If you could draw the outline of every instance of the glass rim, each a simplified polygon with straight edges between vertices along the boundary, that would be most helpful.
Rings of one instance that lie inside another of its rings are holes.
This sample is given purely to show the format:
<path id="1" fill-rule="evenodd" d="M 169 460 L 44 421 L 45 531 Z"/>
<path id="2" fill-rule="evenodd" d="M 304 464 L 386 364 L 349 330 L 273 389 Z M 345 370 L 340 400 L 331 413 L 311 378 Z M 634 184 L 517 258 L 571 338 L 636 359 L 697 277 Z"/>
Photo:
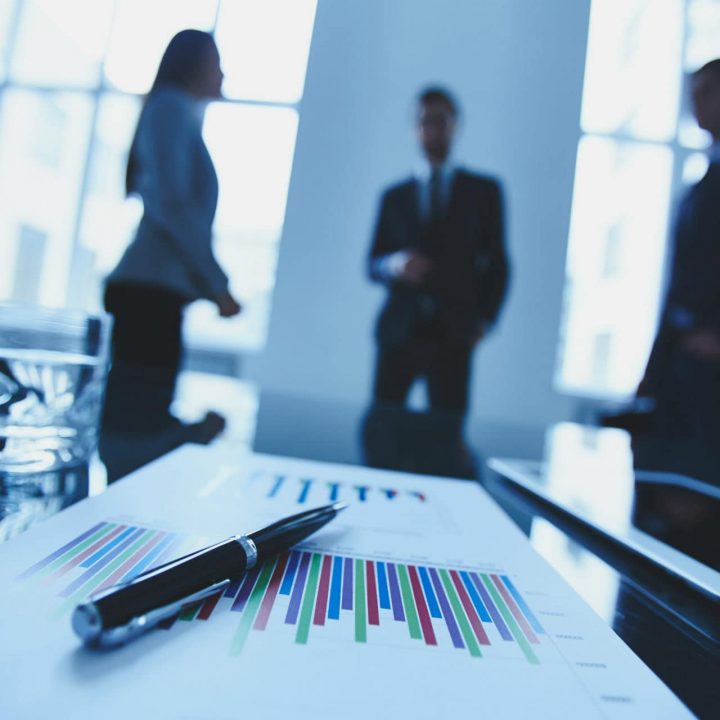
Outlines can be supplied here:
<path id="1" fill-rule="evenodd" d="M 53 320 L 61 322 L 85 322 L 90 319 L 96 319 L 104 323 L 112 321 L 112 315 L 103 310 L 87 310 L 75 307 L 56 307 L 9 300 L 0 300 L 0 323 L 4 312 L 16 312 L 30 318 L 34 318 L 38 320 Z"/>

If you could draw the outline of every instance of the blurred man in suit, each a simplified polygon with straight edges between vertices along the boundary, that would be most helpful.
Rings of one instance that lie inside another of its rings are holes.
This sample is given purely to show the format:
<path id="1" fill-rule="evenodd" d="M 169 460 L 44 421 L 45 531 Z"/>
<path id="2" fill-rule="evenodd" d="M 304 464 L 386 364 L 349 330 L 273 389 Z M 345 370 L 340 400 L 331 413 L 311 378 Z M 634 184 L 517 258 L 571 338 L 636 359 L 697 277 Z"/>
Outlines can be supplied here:
<path id="1" fill-rule="evenodd" d="M 462 169 L 450 159 L 458 123 L 458 106 L 452 95 L 444 88 L 428 88 L 418 96 L 416 112 L 416 135 L 425 160 L 415 176 L 389 187 L 383 194 L 369 258 L 370 278 L 387 286 L 388 296 L 379 318 L 376 331 L 378 349 L 374 388 L 374 401 L 404 403 L 414 381 L 421 376 L 426 380 L 431 408 L 464 414 L 468 403 L 468 383 L 473 349 L 494 326 L 505 295 L 508 279 L 508 262 L 504 245 L 502 190 L 497 180 Z"/>
<path id="2" fill-rule="evenodd" d="M 678 208 L 673 237 L 673 254 L 670 281 L 659 330 L 638 395 L 653 397 L 656 403 L 655 417 L 657 429 L 680 441 L 685 440 L 700 448 L 717 448 L 720 444 L 720 58 L 703 66 L 692 77 L 693 110 L 699 126 L 711 134 L 713 143 L 710 149 L 709 167 L 704 177 L 686 193 Z"/>

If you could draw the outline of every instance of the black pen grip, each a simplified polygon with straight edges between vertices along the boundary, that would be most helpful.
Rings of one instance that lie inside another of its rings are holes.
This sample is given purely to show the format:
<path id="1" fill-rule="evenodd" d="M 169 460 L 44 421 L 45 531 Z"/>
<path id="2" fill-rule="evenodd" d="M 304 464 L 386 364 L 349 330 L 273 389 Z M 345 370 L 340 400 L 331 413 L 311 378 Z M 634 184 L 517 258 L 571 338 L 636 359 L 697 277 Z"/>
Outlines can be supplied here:
<path id="1" fill-rule="evenodd" d="M 237 539 L 232 538 L 174 560 L 141 574 L 126 584 L 111 588 L 90 598 L 100 616 L 104 631 L 125 625 L 133 619 L 153 610 L 170 605 L 202 591 L 219 582 L 239 576 L 245 571 L 247 563 L 246 552 Z"/>

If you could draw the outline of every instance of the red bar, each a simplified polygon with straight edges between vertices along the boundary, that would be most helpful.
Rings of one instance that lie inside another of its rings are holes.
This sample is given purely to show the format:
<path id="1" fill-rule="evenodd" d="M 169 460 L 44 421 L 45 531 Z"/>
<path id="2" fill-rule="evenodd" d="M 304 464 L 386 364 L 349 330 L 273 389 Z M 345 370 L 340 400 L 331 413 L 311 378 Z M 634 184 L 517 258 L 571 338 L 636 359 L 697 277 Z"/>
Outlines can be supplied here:
<path id="1" fill-rule="evenodd" d="M 196 618 L 199 620 L 208 620 L 212 612 L 218 603 L 223 594 L 222 591 L 211 596 L 205 601 Z"/>
<path id="2" fill-rule="evenodd" d="M 371 625 L 379 625 L 379 613 L 376 580 L 375 567 L 374 562 L 370 560 L 366 560 L 367 590 L 367 601 L 368 623 Z"/>
<path id="3" fill-rule="evenodd" d="M 94 592 L 99 592 L 113 585 L 128 572 L 154 547 L 169 533 L 163 531 L 159 533 L 148 543 L 142 546 L 127 560 L 105 580 Z"/>
<path id="4" fill-rule="evenodd" d="M 407 565 L 416 606 L 425 642 L 429 645 L 437 645 L 437 641 L 434 632 L 432 623 L 424 595 L 421 586 L 416 566 L 411 565 Z"/>
<path id="5" fill-rule="evenodd" d="M 463 583 L 456 570 L 449 570 L 450 574 L 468 618 L 472 626 L 479 643 L 483 645 L 490 645 L 490 641 L 484 629 L 473 604 L 469 596 Z"/>
<path id="6" fill-rule="evenodd" d="M 493 574 L 491 577 L 494 583 L 502 595 L 505 602 L 511 611 L 530 643 L 539 644 L 539 641 L 529 625 L 526 619 L 517 606 L 514 600 L 498 576 Z"/>
<path id="7" fill-rule="evenodd" d="M 281 583 L 288 560 L 290 554 L 286 553 L 280 556 L 267 587 L 253 627 L 258 630 L 265 630 L 273 606 L 280 587 Z"/>
<path id="8" fill-rule="evenodd" d="M 120 525 L 109 534 L 101 538 L 84 551 L 62 566 L 48 577 L 44 579 L 46 583 L 50 583 L 67 573 L 71 569 L 99 550 L 103 546 L 114 538 L 128 527 L 127 525 Z"/>
<path id="9" fill-rule="evenodd" d="M 313 623 L 315 625 L 324 625 L 327 613 L 327 607 L 329 591 L 329 586 L 331 574 L 332 556 L 324 555 L 323 560 L 315 608 Z"/>

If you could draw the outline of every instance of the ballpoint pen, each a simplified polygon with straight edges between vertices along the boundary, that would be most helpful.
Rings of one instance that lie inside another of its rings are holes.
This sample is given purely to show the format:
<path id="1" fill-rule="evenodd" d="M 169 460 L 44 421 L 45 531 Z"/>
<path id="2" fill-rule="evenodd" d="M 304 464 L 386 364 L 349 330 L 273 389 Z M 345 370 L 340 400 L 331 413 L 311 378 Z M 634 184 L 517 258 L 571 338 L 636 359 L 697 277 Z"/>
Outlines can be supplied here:
<path id="1" fill-rule="evenodd" d="M 177 613 L 186 604 L 198 601 L 225 590 L 232 581 L 262 561 L 287 549 L 304 539 L 334 518 L 338 512 L 348 506 L 344 503 L 333 503 L 288 517 L 249 534 L 232 536 L 225 540 L 164 564 L 145 572 L 128 582 L 113 586 L 93 596 L 86 602 L 77 606 L 72 617 L 72 625 L 75 632 L 87 645 L 105 647 L 121 645 Z"/>

